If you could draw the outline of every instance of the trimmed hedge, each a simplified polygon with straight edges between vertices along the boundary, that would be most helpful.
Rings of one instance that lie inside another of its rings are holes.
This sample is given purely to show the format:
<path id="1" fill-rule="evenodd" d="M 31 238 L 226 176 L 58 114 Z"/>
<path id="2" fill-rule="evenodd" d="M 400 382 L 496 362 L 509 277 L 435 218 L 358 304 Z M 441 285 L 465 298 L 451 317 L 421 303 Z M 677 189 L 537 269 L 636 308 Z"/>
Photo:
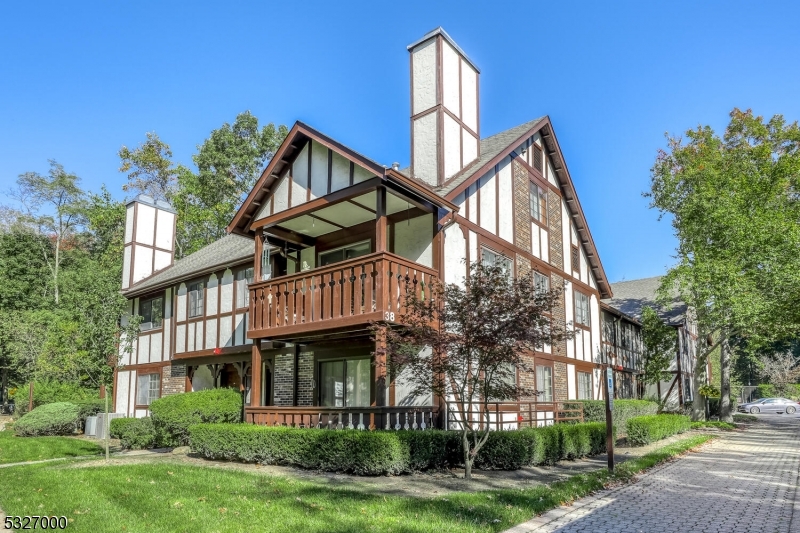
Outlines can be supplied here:
<path id="1" fill-rule="evenodd" d="M 120 439 L 120 444 L 123 449 L 147 449 L 155 447 L 157 440 L 156 431 L 152 420 L 149 416 L 142 418 L 120 418 L 111 420 L 110 433 L 111 437 Z"/>
<path id="2" fill-rule="evenodd" d="M 193 425 L 203 423 L 230 423 L 241 422 L 242 402 L 241 393 L 232 389 L 220 388 L 167 396 L 153 401 L 150 406 L 151 415 L 157 438 L 156 444 L 165 447 L 185 446 L 189 444 L 189 428 Z"/>
<path id="3" fill-rule="evenodd" d="M 635 445 L 645 445 L 650 443 L 676 434 L 685 432 L 691 428 L 691 420 L 688 416 L 676 414 L 661 414 L 659 415 L 649 415 L 631 418 L 627 423 L 627 437 L 630 442 Z"/>
<path id="4" fill-rule="evenodd" d="M 82 429 L 85 426 L 86 418 L 90 416 L 94 416 L 105 411 L 105 399 L 91 399 L 87 400 L 81 400 L 73 402 L 79 409 L 79 424 Z M 111 409 L 112 404 L 109 398 L 109 408 Z"/>
<path id="5" fill-rule="evenodd" d="M 14 430 L 16 435 L 25 437 L 32 436 L 70 435 L 74 432 L 79 421 L 79 407 L 74 404 L 66 402 L 58 402 L 40 406 L 25 415 L 14 424 Z"/>
<path id="6" fill-rule="evenodd" d="M 190 428 L 192 451 L 211 459 L 221 459 L 289 465 L 305 468 L 352 473 L 363 475 L 397 474 L 404 472 L 446 468 L 463 464 L 463 451 L 460 432 L 435 430 L 417 431 L 378 431 L 368 432 L 352 430 L 304 429 L 281 427 L 268 427 L 245 424 L 199 424 Z M 567 424 L 510 431 L 491 431 L 486 443 L 477 454 L 474 466 L 480 469 L 516 470 L 524 466 L 543 464 L 553 464 L 559 460 L 583 457 L 605 452 L 605 424 L 588 423 L 584 424 Z"/>
<path id="7" fill-rule="evenodd" d="M 654 415 L 658 413 L 659 406 L 657 402 L 645 400 L 621 399 L 614 401 L 614 407 L 612 413 L 612 419 L 614 427 L 623 429 L 627 427 L 627 422 L 630 418 L 635 417 L 649 415 Z M 605 400 L 582 400 L 584 407 L 584 418 L 585 422 L 600 422 L 605 423 Z"/>

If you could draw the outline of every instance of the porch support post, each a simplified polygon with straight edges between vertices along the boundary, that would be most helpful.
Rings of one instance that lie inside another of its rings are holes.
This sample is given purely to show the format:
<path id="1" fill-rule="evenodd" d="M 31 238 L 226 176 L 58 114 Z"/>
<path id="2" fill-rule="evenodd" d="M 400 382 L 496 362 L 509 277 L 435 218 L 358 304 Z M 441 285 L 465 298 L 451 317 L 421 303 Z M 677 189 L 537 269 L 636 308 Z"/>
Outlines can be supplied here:
<path id="1" fill-rule="evenodd" d="M 262 375 L 262 361 L 260 347 L 261 342 L 260 339 L 254 339 L 254 343 L 252 347 L 251 367 L 252 371 L 250 406 L 255 407 L 259 407 L 261 403 Z"/>
<path id="2" fill-rule="evenodd" d="M 259 282 L 262 280 L 261 269 L 262 258 L 263 248 L 263 229 L 257 229 L 255 237 L 255 246 L 254 269 L 254 276 L 253 278 L 255 282 Z"/>
<path id="3" fill-rule="evenodd" d="M 387 405 L 387 397 L 386 390 L 387 386 L 386 379 L 387 374 L 385 353 L 383 350 L 385 347 L 385 343 L 380 340 L 376 340 L 375 363 L 375 393 L 373 406 L 378 407 Z"/>
<path id="4" fill-rule="evenodd" d="M 376 190 L 376 227 L 375 248 L 375 252 L 379 253 L 387 251 L 386 232 L 387 225 L 386 214 L 386 187 L 378 187 Z"/>

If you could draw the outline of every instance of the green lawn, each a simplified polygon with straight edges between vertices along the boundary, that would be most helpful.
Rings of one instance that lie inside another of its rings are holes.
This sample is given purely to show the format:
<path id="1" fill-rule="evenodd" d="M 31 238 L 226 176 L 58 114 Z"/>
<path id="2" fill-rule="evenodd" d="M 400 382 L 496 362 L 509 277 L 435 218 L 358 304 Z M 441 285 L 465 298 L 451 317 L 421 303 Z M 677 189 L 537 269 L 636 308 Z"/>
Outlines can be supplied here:
<path id="1" fill-rule="evenodd" d="M 554 507 L 599 489 L 611 478 L 605 470 L 573 477 L 563 482 L 527 489 L 455 494 L 423 498 L 374 495 L 343 488 L 333 488 L 305 481 L 212 468 L 159 463 L 104 466 L 100 463 L 90 466 L 57 463 L 0 469 L 0 486 L 12 489 L 0 491 L 0 506 L 8 515 L 66 515 L 70 521 L 70 530 L 97 533 L 109 531 L 233 532 L 248 530 L 257 531 L 351 532 L 362 531 L 409 532 L 501 531 Z M 701 435 L 688 438 L 618 467 L 616 477 L 622 479 L 709 440 L 709 436 Z"/>
<path id="2" fill-rule="evenodd" d="M 56 458 L 84 456 L 97 454 L 103 451 L 101 447 L 88 441 L 66 437 L 16 437 L 12 431 L 0 431 L 0 464 L 5 464 Z"/>

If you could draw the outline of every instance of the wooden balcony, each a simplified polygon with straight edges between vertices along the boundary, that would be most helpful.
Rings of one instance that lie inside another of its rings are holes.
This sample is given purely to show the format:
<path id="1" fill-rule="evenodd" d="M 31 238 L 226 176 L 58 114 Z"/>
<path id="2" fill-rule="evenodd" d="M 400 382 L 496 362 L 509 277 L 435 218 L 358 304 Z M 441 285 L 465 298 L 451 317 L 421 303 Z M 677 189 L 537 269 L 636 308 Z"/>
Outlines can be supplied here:
<path id="1" fill-rule="evenodd" d="M 380 430 L 422 430 L 435 428 L 438 423 L 438 410 L 435 406 L 413 407 L 356 407 L 352 408 L 310 407 L 292 407 L 268 406 L 266 407 L 245 407 L 245 422 L 269 426 L 283 426 L 303 428 Z"/>
<path id="2" fill-rule="evenodd" d="M 250 284 L 250 321 L 248 327 L 248 337 L 276 339 L 316 331 L 349 327 L 381 320 L 402 323 L 406 291 L 414 291 L 420 298 L 429 295 L 431 284 L 438 275 L 435 270 L 388 252 L 370 254 L 324 267 Z"/>

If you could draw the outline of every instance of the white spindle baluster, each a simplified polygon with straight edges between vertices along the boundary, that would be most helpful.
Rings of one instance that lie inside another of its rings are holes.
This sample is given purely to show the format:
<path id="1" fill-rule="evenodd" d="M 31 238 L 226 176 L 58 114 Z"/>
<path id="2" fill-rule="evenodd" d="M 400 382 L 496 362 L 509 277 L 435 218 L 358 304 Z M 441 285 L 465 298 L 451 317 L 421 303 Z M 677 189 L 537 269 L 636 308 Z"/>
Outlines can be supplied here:
<path id="1" fill-rule="evenodd" d="M 364 413 L 359 413 L 359 423 L 357 427 L 357 429 L 362 430 L 366 429 L 365 428 L 363 421 L 363 419 Z"/>
<path id="2" fill-rule="evenodd" d="M 412 413 L 413 417 L 412 429 L 417 430 L 419 427 L 417 423 L 417 413 L 416 411 Z"/>
<path id="3" fill-rule="evenodd" d="M 349 421 L 348 428 L 350 429 L 354 429 L 353 421 L 352 416 L 352 412 L 348 413 L 349 417 Z"/>
<path id="4" fill-rule="evenodd" d="M 401 429 L 400 418 L 400 413 L 395 413 L 396 419 L 396 423 L 394 427 L 396 431 Z"/>
<path id="5" fill-rule="evenodd" d="M 404 429 L 408 430 L 409 428 L 408 416 L 408 412 L 406 412 L 405 415 L 405 422 Z"/>

